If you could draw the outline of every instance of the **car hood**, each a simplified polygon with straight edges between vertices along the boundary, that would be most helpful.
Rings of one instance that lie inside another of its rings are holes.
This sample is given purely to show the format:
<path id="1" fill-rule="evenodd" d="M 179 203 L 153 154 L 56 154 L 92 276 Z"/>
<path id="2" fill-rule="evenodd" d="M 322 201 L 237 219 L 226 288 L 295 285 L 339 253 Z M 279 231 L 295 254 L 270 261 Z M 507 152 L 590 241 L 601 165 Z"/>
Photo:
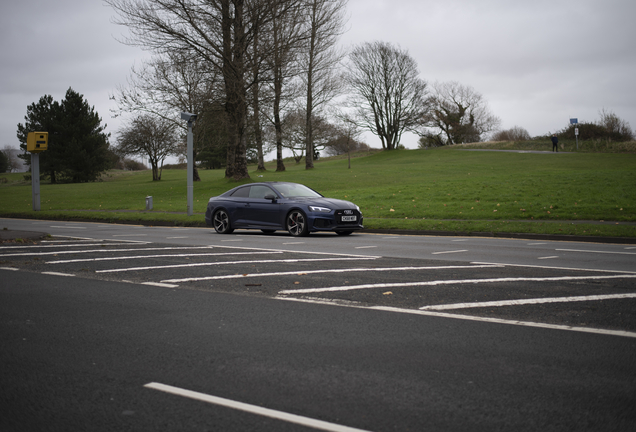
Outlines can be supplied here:
<path id="1" fill-rule="evenodd" d="M 310 205 L 323 206 L 331 208 L 332 210 L 343 209 L 356 209 L 356 205 L 348 201 L 330 198 L 316 198 L 309 200 L 307 200 L 307 204 Z"/>

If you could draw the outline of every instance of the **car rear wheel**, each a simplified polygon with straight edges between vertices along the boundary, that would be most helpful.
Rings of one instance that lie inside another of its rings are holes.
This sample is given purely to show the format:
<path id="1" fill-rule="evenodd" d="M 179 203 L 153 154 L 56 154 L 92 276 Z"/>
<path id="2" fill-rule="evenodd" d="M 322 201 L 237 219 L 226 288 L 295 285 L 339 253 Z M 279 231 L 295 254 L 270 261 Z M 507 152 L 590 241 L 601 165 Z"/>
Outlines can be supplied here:
<path id="1" fill-rule="evenodd" d="M 293 236 L 301 237 L 308 235 L 308 229 L 307 220 L 305 215 L 302 211 L 298 210 L 292 210 L 288 215 L 286 219 L 286 227 L 289 233 Z"/>
<path id="2" fill-rule="evenodd" d="M 213 225 L 217 233 L 222 234 L 229 234 L 233 232 L 233 229 L 231 228 L 230 221 L 229 217 L 226 211 L 221 209 L 222 210 L 218 210 L 214 213 L 213 220 Z"/>

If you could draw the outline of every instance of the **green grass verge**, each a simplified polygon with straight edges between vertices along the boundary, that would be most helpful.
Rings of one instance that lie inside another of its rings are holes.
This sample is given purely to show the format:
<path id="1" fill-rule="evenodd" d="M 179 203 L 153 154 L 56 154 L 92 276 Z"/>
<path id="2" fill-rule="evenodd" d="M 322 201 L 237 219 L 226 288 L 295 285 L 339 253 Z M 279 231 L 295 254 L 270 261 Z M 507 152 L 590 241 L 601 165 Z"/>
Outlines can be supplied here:
<path id="1" fill-rule="evenodd" d="M 275 164 L 269 163 L 265 172 L 250 171 L 251 181 L 292 181 L 306 184 L 327 196 L 349 200 L 361 206 L 367 228 L 386 229 L 436 230 L 459 232 L 501 232 L 636 237 L 636 226 L 609 224 L 572 224 L 567 221 L 595 221 L 636 222 L 636 153 L 589 153 L 585 152 L 550 154 L 463 151 L 458 147 L 428 150 L 404 150 L 356 155 L 349 170 L 347 158 L 321 159 L 313 170 L 305 170 L 303 165 L 288 159 L 285 172 L 275 172 Z M 31 187 L 22 174 L 1 174 L 8 181 L 0 183 L 0 216 L 107 221 L 128 221 L 150 224 L 154 221 L 184 226 L 201 224 L 208 199 L 238 184 L 224 178 L 224 170 L 200 170 L 202 181 L 194 184 L 194 217 L 168 212 L 186 212 L 186 172 L 182 170 L 164 170 L 162 180 L 153 183 L 150 171 L 134 172 L 109 171 L 100 182 L 83 184 L 41 184 L 41 212 L 31 211 Z M 154 212 L 144 212 L 146 196 L 153 196 Z"/>

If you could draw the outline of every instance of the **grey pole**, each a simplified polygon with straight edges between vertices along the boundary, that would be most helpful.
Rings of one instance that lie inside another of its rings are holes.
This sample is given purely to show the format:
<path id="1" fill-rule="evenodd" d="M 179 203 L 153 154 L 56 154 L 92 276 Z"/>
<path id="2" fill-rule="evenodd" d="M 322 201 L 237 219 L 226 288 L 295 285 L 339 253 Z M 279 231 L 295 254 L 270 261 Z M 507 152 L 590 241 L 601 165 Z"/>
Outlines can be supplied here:
<path id="1" fill-rule="evenodd" d="M 187 215 L 192 217 L 193 213 L 193 167 L 194 163 L 193 158 L 193 141 L 192 124 L 192 120 L 188 120 L 187 147 Z"/>
<path id="2" fill-rule="evenodd" d="M 39 157 L 39 153 L 33 152 L 35 153 L 31 153 L 31 169 L 32 191 L 32 207 L 33 211 L 40 211 L 40 188 Z"/>

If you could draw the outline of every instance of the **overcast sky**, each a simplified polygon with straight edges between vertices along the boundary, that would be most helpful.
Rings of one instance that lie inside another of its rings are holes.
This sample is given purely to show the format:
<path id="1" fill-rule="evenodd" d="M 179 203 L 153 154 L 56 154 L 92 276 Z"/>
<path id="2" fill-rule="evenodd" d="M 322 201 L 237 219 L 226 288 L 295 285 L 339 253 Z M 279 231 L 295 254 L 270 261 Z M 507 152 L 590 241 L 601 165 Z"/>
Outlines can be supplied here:
<path id="1" fill-rule="evenodd" d="M 566 127 L 571 116 L 583 121 L 596 121 L 602 108 L 613 111 L 636 129 L 636 0 L 536 0 L 528 1 L 492 0 L 348 0 L 348 31 L 342 38 L 343 46 L 377 40 L 395 44 L 408 51 L 418 63 L 422 78 L 431 83 L 437 81 L 455 81 L 471 86 L 485 97 L 493 113 L 501 118 L 503 130 L 517 125 L 526 128 L 532 136 L 547 134 Z M 60 101 L 69 87 L 82 94 L 108 125 L 107 131 L 114 134 L 120 126 L 120 120 L 111 118 L 110 110 L 115 107 L 109 97 L 119 85 L 124 85 L 132 67 L 150 54 L 117 42 L 128 30 L 112 23 L 113 11 L 100 0 L 21 0 L 13 2 L 3 1 L 0 10 L 0 147 L 19 147 L 16 135 L 17 123 L 23 123 L 27 106 L 47 93 Z M 402 142 L 411 148 L 416 148 L 416 138 L 406 137 Z M 377 139 L 367 137 L 367 143 L 374 147 L 381 147 Z"/>

